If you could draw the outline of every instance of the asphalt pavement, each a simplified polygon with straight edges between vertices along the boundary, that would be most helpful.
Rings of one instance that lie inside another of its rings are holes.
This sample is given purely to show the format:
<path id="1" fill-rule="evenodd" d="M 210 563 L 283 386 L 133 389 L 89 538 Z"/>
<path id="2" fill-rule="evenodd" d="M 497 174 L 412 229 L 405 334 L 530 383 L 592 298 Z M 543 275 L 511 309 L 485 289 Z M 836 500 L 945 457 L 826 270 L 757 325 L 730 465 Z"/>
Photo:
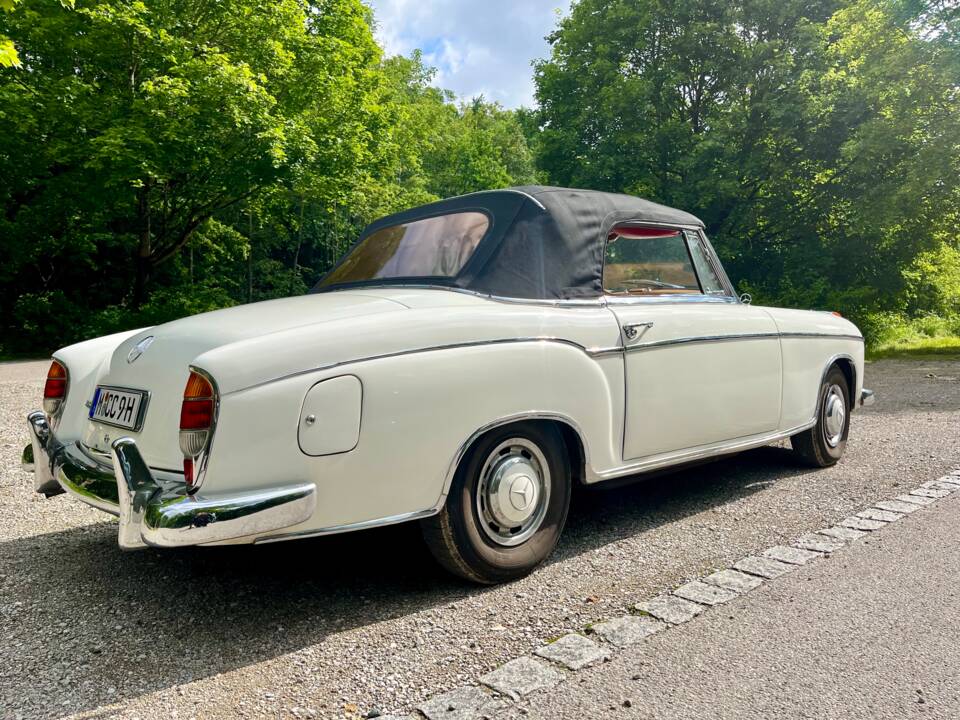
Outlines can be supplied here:
<path id="1" fill-rule="evenodd" d="M 688 623 L 657 634 L 547 692 L 539 693 L 497 718 L 539 719 L 628 718 L 745 720 L 758 719 L 850 719 L 959 718 L 960 709 L 960 498 L 955 495 L 858 540 L 831 556 L 768 583 L 745 596 L 708 611 Z"/>

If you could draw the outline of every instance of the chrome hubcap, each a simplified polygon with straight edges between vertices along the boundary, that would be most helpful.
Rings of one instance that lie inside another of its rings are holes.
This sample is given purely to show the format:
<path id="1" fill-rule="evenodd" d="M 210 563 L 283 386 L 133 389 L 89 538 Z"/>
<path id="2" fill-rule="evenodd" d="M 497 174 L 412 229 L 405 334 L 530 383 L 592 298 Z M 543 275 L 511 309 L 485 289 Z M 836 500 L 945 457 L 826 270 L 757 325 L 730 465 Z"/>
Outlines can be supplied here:
<path id="1" fill-rule="evenodd" d="M 824 437 L 829 447 L 836 447 L 841 442 L 846 419 L 846 410 L 844 394 L 839 385 L 834 384 L 829 387 L 824 403 L 823 420 Z"/>
<path id="2" fill-rule="evenodd" d="M 523 542 L 535 533 L 542 523 L 549 500 L 550 475 L 546 460 L 539 448 L 529 440 L 522 438 L 512 438 L 498 445 L 488 456 L 481 471 L 476 500 L 478 514 L 483 532 L 498 545 L 514 546 Z"/>

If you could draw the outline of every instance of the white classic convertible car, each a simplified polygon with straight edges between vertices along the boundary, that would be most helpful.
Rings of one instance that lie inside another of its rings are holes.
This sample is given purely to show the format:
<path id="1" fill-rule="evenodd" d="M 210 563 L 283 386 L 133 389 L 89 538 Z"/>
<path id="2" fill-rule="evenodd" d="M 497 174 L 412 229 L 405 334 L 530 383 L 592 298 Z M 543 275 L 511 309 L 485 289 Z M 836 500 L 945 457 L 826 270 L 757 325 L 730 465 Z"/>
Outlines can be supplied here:
<path id="1" fill-rule="evenodd" d="M 369 226 L 352 249 L 309 295 L 236 307 L 73 345 L 55 353 L 44 391 L 43 408 L 27 417 L 32 439 L 22 458 L 40 494 L 66 494 L 118 517 L 121 548 L 265 543 L 419 520 L 431 551 L 448 570 L 475 582 L 495 583 L 527 574 L 552 552 L 565 524 L 573 483 L 591 484 L 722 456 L 788 438 L 801 459 L 820 468 L 837 462 L 846 447 L 851 411 L 873 398 L 863 387 L 863 338 L 855 326 L 834 313 L 755 307 L 737 297 L 697 217 L 637 198 L 582 190 L 527 186 L 452 198 L 384 218 Z"/>

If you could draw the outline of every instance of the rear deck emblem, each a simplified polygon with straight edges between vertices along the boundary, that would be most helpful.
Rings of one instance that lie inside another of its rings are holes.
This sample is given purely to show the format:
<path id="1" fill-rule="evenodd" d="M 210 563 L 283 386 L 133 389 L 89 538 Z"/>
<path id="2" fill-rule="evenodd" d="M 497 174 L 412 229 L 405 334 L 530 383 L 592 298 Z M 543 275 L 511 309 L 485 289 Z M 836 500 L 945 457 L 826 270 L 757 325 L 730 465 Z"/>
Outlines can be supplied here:
<path id="1" fill-rule="evenodd" d="M 127 360 L 128 364 L 135 362 L 149 347 L 155 339 L 154 336 L 148 336 L 136 344 L 130 351 L 127 356 Z"/>

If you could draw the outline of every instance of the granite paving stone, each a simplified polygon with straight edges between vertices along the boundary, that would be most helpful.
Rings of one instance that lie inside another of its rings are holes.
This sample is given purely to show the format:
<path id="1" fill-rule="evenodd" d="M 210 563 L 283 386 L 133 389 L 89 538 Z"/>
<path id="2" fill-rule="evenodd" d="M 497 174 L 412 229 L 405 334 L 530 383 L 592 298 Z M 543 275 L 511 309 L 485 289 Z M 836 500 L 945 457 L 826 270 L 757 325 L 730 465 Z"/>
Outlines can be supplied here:
<path id="1" fill-rule="evenodd" d="M 763 582 L 762 578 L 733 569 L 724 569 L 702 578 L 704 582 L 715 585 L 725 589 L 740 593 L 748 592 L 760 586 Z"/>
<path id="2" fill-rule="evenodd" d="M 921 486 L 908 493 L 912 496 L 926 497 L 932 499 L 940 499 L 951 494 L 951 491 L 938 488 L 934 488 Z"/>
<path id="3" fill-rule="evenodd" d="M 927 483 L 923 483 L 920 487 L 924 487 L 934 489 L 944 490 L 950 493 L 960 490 L 960 486 L 952 482 L 947 482 L 941 479 L 940 480 L 928 481 Z"/>
<path id="4" fill-rule="evenodd" d="M 889 523 L 897 521 L 903 518 L 903 513 L 879 509 L 872 507 L 857 513 L 857 517 Z"/>
<path id="5" fill-rule="evenodd" d="M 685 584 L 675 589 L 672 593 L 682 598 L 705 605 L 712 606 L 724 603 L 735 598 L 738 593 L 713 585 L 697 580 Z"/>
<path id="6" fill-rule="evenodd" d="M 796 565 L 790 564 L 766 557 L 751 556 L 740 560 L 732 566 L 736 570 L 769 579 L 774 579 L 792 571 L 796 569 Z"/>
<path id="7" fill-rule="evenodd" d="M 480 688 L 475 686 L 464 686 L 436 696 L 418 706 L 419 710 L 430 720 L 473 720 L 482 716 L 491 714 L 506 706 L 506 702 L 491 697 Z"/>
<path id="8" fill-rule="evenodd" d="M 937 498 L 924 495 L 907 494 L 898 496 L 895 500 L 899 501 L 914 504 L 920 507 L 923 507 L 931 505 L 936 502 Z"/>
<path id="9" fill-rule="evenodd" d="M 843 548 L 845 544 L 845 540 L 834 537 L 829 537 L 825 534 L 813 533 L 802 536 L 795 541 L 793 545 L 800 548 L 825 553 L 831 553 Z"/>
<path id="10" fill-rule="evenodd" d="M 860 539 L 869 534 L 867 531 L 837 525 L 819 530 L 818 534 L 827 536 L 833 539 L 845 542 L 849 542 Z"/>
<path id="11" fill-rule="evenodd" d="M 763 552 L 763 556 L 782 562 L 798 565 L 803 565 L 816 559 L 823 557 L 823 553 L 800 548 L 780 545 L 772 547 Z"/>
<path id="12" fill-rule="evenodd" d="M 596 643 L 577 633 L 570 633 L 551 643 L 537 649 L 534 653 L 549 660 L 563 665 L 571 670 L 578 670 L 600 661 L 607 657 L 607 652 Z"/>
<path id="13" fill-rule="evenodd" d="M 637 610 L 644 612 L 670 624 L 680 624 L 688 621 L 703 612 L 704 607 L 698 604 L 673 595 L 665 594 L 640 603 L 635 606 Z"/>
<path id="14" fill-rule="evenodd" d="M 552 687 L 559 683 L 564 677 L 561 672 L 547 664 L 528 657 L 521 657 L 508 662 L 499 668 L 479 678 L 480 682 L 495 690 L 516 700 L 535 691 Z"/>
<path id="15" fill-rule="evenodd" d="M 839 525 L 845 527 L 863 531 L 874 531 L 883 528 L 887 523 L 883 521 L 869 519 L 853 516 L 841 520 Z"/>
<path id="16" fill-rule="evenodd" d="M 910 514 L 920 509 L 920 506 L 917 504 L 900 500 L 885 500 L 874 503 L 874 507 L 883 510 L 903 514 Z"/>
<path id="17" fill-rule="evenodd" d="M 651 617 L 645 616 L 626 615 L 596 624 L 590 629 L 606 641 L 618 647 L 626 647 L 640 642 L 647 637 L 666 628 L 666 624 Z"/>

